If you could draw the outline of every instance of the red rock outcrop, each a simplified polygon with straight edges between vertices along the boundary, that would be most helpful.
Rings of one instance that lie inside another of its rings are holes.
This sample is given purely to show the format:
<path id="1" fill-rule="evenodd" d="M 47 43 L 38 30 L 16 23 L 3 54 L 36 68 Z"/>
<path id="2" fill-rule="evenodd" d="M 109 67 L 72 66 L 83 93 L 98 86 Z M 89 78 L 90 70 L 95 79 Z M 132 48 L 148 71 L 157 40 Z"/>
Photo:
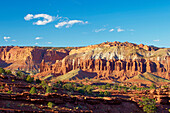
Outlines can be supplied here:
<path id="1" fill-rule="evenodd" d="M 50 49 L 46 49 L 39 47 L 20 47 L 14 46 L 16 47 L 11 46 L 8 46 L 4 47 L 0 47 L 0 66 L 12 70 L 16 70 L 33 71 L 39 71 L 39 66 L 43 59 L 46 63 L 47 62 L 55 63 L 56 60 L 62 60 L 67 54 L 68 56 L 68 51 L 61 50 L 61 51 Z"/>
<path id="2" fill-rule="evenodd" d="M 40 72 L 50 71 L 55 74 L 57 75 L 61 75 L 65 74 L 70 71 L 79 68 L 83 70 L 84 71 L 91 72 L 95 72 L 98 74 L 97 78 L 101 78 L 110 79 L 115 78 L 121 80 L 125 80 L 134 76 L 138 74 L 148 72 L 156 75 L 170 80 L 170 58 L 169 54 L 169 50 L 165 50 L 163 49 L 159 51 L 165 51 L 165 53 L 161 55 L 157 56 L 157 50 L 159 50 L 159 48 L 155 47 L 140 45 L 130 43 L 126 42 L 122 43 L 118 42 L 107 42 L 98 45 L 90 46 L 73 50 L 68 54 L 71 54 L 67 56 L 62 60 L 57 60 L 55 64 L 47 64 L 44 62 L 42 62 L 40 68 Z M 107 45 L 107 47 L 104 46 Z"/>

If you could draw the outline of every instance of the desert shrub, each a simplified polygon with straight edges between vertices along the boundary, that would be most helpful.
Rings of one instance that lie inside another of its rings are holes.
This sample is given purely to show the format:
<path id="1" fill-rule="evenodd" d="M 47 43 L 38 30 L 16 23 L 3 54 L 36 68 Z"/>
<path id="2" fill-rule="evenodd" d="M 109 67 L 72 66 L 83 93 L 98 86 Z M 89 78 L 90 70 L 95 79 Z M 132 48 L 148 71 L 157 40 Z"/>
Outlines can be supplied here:
<path id="1" fill-rule="evenodd" d="M 5 74 L 5 70 L 1 67 L 0 68 L 0 74 Z"/>
<path id="2" fill-rule="evenodd" d="M 48 102 L 47 106 L 52 109 L 55 104 L 51 102 Z"/>
<path id="3" fill-rule="evenodd" d="M 46 88 L 46 93 L 52 93 L 52 88 L 48 86 Z"/>
<path id="4" fill-rule="evenodd" d="M 0 86 L 0 89 L 4 89 L 4 86 Z"/>
<path id="5" fill-rule="evenodd" d="M 12 91 L 10 90 L 9 89 L 7 93 L 9 94 L 12 94 Z"/>
<path id="6" fill-rule="evenodd" d="M 40 82 L 42 83 L 40 85 L 44 88 L 48 86 L 46 82 L 44 80 Z"/>
<path id="7" fill-rule="evenodd" d="M 157 109 L 156 107 L 156 103 L 154 99 L 150 99 L 148 98 L 142 97 L 142 101 L 139 102 L 140 105 L 143 106 L 143 111 L 149 113 L 155 113 Z"/>
<path id="8" fill-rule="evenodd" d="M 38 84 L 42 82 L 41 81 L 40 79 L 36 79 L 36 83 Z"/>
<path id="9" fill-rule="evenodd" d="M 63 83 L 61 81 L 57 81 L 55 85 L 54 83 L 54 87 L 60 88 L 61 86 L 62 88 Z"/>
<path id="10" fill-rule="evenodd" d="M 105 92 L 103 93 L 105 97 L 112 95 L 111 94 L 111 93 L 107 91 L 103 91 Z"/>
<path id="11" fill-rule="evenodd" d="M 102 85 L 102 89 L 106 90 L 105 89 L 107 88 L 106 85 Z"/>
<path id="12" fill-rule="evenodd" d="M 85 91 L 82 87 L 79 87 L 76 89 L 79 93 L 84 94 L 85 92 Z"/>
<path id="13" fill-rule="evenodd" d="M 7 75 L 11 74 L 13 73 L 9 70 L 7 70 L 5 71 Z"/>
<path id="14" fill-rule="evenodd" d="M 34 94 L 37 93 L 36 88 L 34 87 L 32 87 L 30 91 L 30 94 Z"/>
<path id="15" fill-rule="evenodd" d="M 111 87 L 115 90 L 119 89 L 118 88 L 118 84 L 117 86 L 116 84 Z"/>
<path id="16" fill-rule="evenodd" d="M 104 96 L 104 92 L 100 91 L 99 94 L 99 96 Z"/>
<path id="17" fill-rule="evenodd" d="M 150 89 L 156 89 L 156 85 L 152 83 L 150 87 Z"/>
<path id="18" fill-rule="evenodd" d="M 133 90 L 136 90 L 137 88 L 135 84 L 134 86 L 129 87 Z"/>
<path id="19" fill-rule="evenodd" d="M 127 88 L 125 88 L 122 90 L 126 93 L 127 92 Z"/>
<path id="20" fill-rule="evenodd" d="M 108 83 L 105 85 L 106 87 L 107 88 L 112 86 Z"/>
<path id="21" fill-rule="evenodd" d="M 22 71 L 18 71 L 16 74 L 19 78 L 24 79 L 25 79 L 25 75 Z"/>
<path id="22" fill-rule="evenodd" d="M 57 91 L 58 90 L 54 90 L 55 94 Z"/>
<path id="23" fill-rule="evenodd" d="M 63 87 L 65 89 L 70 91 L 74 91 L 74 88 L 71 83 L 66 83 L 68 84 L 64 84 Z"/>
<path id="24" fill-rule="evenodd" d="M 27 82 L 32 83 L 34 80 L 34 78 L 29 75 L 28 75 L 26 79 Z"/>

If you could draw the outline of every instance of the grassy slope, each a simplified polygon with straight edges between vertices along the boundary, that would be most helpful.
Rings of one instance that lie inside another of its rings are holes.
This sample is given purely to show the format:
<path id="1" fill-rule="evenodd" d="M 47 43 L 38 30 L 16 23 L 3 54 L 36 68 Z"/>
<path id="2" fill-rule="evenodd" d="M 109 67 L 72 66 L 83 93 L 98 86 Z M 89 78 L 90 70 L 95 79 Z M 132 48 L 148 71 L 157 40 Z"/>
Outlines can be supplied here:
<path id="1" fill-rule="evenodd" d="M 54 80 L 60 80 L 60 81 L 64 80 L 68 80 L 72 78 L 77 75 L 78 75 L 79 71 L 82 71 L 79 69 L 75 69 L 77 70 L 73 70 L 69 72 L 64 75 L 59 76 L 52 80 L 56 81 Z"/>
<path id="2" fill-rule="evenodd" d="M 125 81 L 127 82 L 134 81 L 139 82 L 140 80 L 153 83 L 162 82 L 170 82 L 170 80 L 167 80 L 163 78 L 157 76 L 147 72 L 142 75 L 141 74 L 134 76 L 134 77 L 127 80 Z"/>

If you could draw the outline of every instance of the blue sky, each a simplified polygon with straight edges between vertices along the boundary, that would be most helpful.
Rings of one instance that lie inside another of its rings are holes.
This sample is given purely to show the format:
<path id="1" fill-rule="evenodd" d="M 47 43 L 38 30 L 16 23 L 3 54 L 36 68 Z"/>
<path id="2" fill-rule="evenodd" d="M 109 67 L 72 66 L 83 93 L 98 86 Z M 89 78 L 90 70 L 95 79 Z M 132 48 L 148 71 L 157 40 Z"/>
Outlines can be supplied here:
<path id="1" fill-rule="evenodd" d="M 170 47 L 170 0 L 103 0 L 39 0 L 0 0 L 0 46 L 8 46 L 12 45 L 25 46 L 53 46 L 57 47 L 72 46 L 84 46 L 88 45 L 101 43 L 107 41 L 113 42 L 114 41 L 119 41 L 124 42 L 126 41 L 139 44 L 141 43 L 149 45 L 154 45 L 160 47 Z"/>

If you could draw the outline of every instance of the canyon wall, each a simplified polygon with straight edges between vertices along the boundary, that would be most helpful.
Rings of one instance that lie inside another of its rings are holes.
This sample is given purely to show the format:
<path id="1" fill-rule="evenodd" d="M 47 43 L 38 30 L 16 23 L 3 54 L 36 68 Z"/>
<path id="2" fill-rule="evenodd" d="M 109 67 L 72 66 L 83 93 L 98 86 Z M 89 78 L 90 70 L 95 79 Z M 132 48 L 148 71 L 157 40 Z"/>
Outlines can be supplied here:
<path id="1" fill-rule="evenodd" d="M 83 71 L 92 72 L 96 72 L 97 74 L 96 78 L 105 79 L 117 79 L 123 81 L 136 75 L 143 73 L 148 72 L 153 74 L 170 80 L 170 49 L 164 48 L 159 48 L 141 45 L 138 45 L 130 43 L 118 43 L 118 44 L 114 42 L 110 44 L 106 43 L 105 43 L 98 45 L 90 46 L 82 48 L 75 50 L 76 49 L 72 50 L 69 54 L 71 54 L 67 56 L 62 60 L 56 60 L 56 63 L 52 65 L 47 64 L 43 61 L 40 66 L 40 72 L 45 72 L 52 71 L 50 72 L 56 75 L 61 75 L 65 74 L 70 71 L 79 68 L 83 70 Z"/>
<path id="2" fill-rule="evenodd" d="M 67 54 L 68 56 L 68 51 L 64 50 L 60 50 L 46 49 L 39 47 L 25 47 L 11 46 L 7 46 L 5 47 L 0 47 L 0 67 L 3 67 L 7 69 L 14 70 L 32 71 L 39 72 L 39 68 L 40 64 L 42 61 L 43 59 L 46 62 L 55 63 L 56 60 L 62 60 Z"/>

